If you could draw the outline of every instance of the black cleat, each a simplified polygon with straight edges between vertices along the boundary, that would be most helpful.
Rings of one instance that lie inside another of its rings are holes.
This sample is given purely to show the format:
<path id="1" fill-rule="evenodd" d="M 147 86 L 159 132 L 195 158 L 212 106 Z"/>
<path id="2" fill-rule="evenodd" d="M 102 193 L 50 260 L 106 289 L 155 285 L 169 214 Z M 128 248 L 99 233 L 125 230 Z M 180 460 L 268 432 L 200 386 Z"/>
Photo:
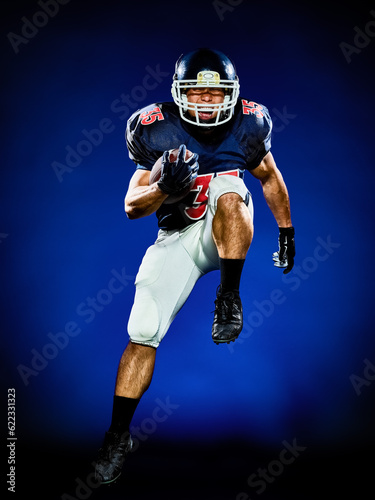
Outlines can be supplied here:
<path id="1" fill-rule="evenodd" d="M 131 450 L 133 446 L 133 442 L 129 433 L 127 432 L 123 434 L 112 432 L 106 432 L 105 438 L 102 446 L 99 451 L 98 459 L 95 465 L 95 478 L 102 484 L 108 484 L 113 483 L 120 477 L 123 464 L 127 455 Z"/>
<path id="2" fill-rule="evenodd" d="M 243 316 L 241 300 L 237 291 L 233 291 L 222 293 L 220 284 L 217 291 L 217 297 L 215 301 L 215 311 L 214 320 L 212 328 L 212 339 L 216 344 L 223 343 L 229 343 L 238 337 L 243 327 Z"/>

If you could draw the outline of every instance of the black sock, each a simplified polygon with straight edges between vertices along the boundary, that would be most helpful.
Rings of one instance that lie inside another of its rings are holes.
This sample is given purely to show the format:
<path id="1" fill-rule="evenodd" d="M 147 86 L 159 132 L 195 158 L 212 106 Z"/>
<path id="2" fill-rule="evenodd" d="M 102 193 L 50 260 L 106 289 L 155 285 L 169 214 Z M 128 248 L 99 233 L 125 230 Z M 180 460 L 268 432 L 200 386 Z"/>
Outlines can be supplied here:
<path id="1" fill-rule="evenodd" d="M 219 258 L 220 269 L 221 275 L 221 288 L 223 292 L 234 291 L 239 291 L 240 283 L 241 276 L 243 267 L 246 259 L 227 259 Z"/>
<path id="2" fill-rule="evenodd" d="M 112 432 L 116 432 L 122 434 L 129 431 L 129 427 L 135 411 L 140 400 L 141 399 L 136 399 L 119 396 L 115 395 L 113 399 L 113 405 L 112 418 L 111 425 L 109 431 Z"/>

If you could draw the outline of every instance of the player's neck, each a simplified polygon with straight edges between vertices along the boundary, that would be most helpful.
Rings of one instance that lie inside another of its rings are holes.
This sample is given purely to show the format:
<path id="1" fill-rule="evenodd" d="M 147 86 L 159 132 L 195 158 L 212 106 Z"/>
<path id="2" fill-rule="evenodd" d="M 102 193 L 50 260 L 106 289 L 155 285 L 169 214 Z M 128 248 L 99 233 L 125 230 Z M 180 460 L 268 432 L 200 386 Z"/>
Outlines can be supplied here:
<path id="1" fill-rule="evenodd" d="M 229 127 L 228 122 L 222 125 L 218 125 L 211 127 L 201 127 L 185 122 L 181 120 L 182 125 L 192 137 L 198 141 L 210 144 L 222 141 L 227 132 Z"/>

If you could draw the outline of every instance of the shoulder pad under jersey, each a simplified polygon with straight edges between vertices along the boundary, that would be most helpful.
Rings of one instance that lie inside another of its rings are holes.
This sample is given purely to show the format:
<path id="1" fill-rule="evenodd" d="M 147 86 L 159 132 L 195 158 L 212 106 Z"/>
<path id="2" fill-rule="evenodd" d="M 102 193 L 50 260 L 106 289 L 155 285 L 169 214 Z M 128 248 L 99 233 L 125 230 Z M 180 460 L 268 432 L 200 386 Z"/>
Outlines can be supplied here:
<path id="1" fill-rule="evenodd" d="M 238 126 L 236 132 L 241 148 L 245 154 L 247 169 L 251 170 L 258 166 L 271 147 L 271 141 L 272 121 L 267 108 L 263 105 L 241 98 L 239 100 L 240 105 L 237 110 L 238 115 Z"/>
<path id="2" fill-rule="evenodd" d="M 126 141 L 129 153 L 129 157 L 141 168 L 151 170 L 156 160 L 162 155 L 164 151 L 177 147 L 184 142 L 184 133 L 179 120 L 178 112 L 174 103 L 154 103 L 135 112 L 129 119 L 127 123 L 126 134 Z"/>

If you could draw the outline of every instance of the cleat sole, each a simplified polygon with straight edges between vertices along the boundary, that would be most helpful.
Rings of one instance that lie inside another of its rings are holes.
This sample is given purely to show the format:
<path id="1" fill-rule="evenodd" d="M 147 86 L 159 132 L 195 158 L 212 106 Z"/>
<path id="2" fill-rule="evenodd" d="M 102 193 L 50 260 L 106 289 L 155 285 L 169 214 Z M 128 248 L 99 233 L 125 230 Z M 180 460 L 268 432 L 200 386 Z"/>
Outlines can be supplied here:
<path id="1" fill-rule="evenodd" d="M 116 477 L 110 480 L 104 480 L 99 482 L 100 485 L 112 486 L 113 485 L 117 482 L 120 477 L 122 473 L 121 471 Z"/>
<path id="2" fill-rule="evenodd" d="M 236 342 L 234 341 L 239 337 L 235 337 L 235 338 L 229 340 L 225 339 L 221 340 L 214 340 L 214 343 L 217 345 L 226 343 L 229 344 L 232 342 Z"/>

